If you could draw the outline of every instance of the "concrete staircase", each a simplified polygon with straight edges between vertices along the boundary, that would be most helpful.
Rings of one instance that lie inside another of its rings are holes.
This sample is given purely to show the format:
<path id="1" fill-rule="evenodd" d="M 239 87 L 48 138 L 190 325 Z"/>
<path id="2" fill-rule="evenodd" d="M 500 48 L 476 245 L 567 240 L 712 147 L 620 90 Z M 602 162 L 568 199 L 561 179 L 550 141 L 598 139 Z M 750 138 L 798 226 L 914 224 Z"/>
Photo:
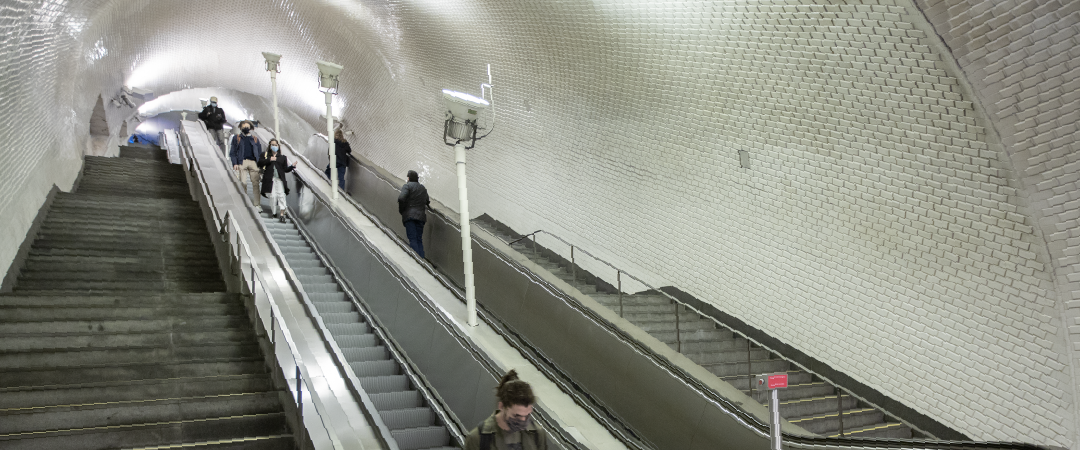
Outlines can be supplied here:
<path id="1" fill-rule="evenodd" d="M 324 264 L 320 257 L 303 237 L 290 217 L 283 223 L 264 211 L 263 220 L 299 281 L 346 360 L 358 378 L 362 388 L 369 396 L 400 449 L 405 450 L 429 449 L 436 450 L 449 450 L 454 448 L 448 431 L 403 370 L 401 362 L 394 359 L 386 344 L 375 334 L 371 324 L 367 322 Z"/>
<path id="2" fill-rule="evenodd" d="M 783 418 L 811 432 L 830 437 L 840 437 L 840 411 L 842 411 L 843 435 L 849 437 L 873 437 L 912 438 L 911 428 L 888 417 L 881 411 L 863 404 L 846 394 L 838 396 L 836 388 L 765 349 L 756 346 L 712 320 L 676 304 L 666 297 L 655 294 L 624 294 L 622 298 L 621 312 L 623 317 L 673 349 L 677 349 L 675 317 L 679 316 L 679 335 L 682 341 L 681 352 L 691 360 L 767 406 L 767 391 L 751 391 L 751 374 L 785 372 L 789 374 L 789 388 L 780 391 L 780 411 Z M 516 243 L 512 247 L 538 265 L 615 312 L 620 314 L 620 302 L 617 290 L 551 251 L 526 240 Z M 506 242 L 511 242 L 521 236 L 499 223 L 484 216 L 472 222 Z"/>
<path id="3" fill-rule="evenodd" d="M 122 448 L 295 449 L 282 404 L 288 394 L 276 389 L 240 295 L 227 293 L 199 205 L 191 199 L 181 166 L 167 164 L 165 151 L 123 147 L 119 158 L 87 157 L 77 192 L 58 194 L 36 237 L 12 292 L 0 296 L 0 449 L 103 449 Z"/>

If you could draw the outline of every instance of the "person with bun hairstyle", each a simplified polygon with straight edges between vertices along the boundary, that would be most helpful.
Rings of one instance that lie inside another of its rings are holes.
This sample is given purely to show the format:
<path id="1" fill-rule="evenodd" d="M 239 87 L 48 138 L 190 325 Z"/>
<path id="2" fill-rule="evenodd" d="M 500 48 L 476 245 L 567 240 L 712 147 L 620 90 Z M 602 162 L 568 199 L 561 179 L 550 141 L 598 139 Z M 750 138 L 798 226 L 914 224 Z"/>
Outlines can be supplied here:
<path id="1" fill-rule="evenodd" d="M 496 411 L 470 432 L 466 439 L 464 450 L 544 450 L 548 448 L 546 431 L 530 418 L 536 400 L 530 385 L 519 379 L 515 370 L 511 370 L 501 380 L 496 391 L 498 402 Z"/>

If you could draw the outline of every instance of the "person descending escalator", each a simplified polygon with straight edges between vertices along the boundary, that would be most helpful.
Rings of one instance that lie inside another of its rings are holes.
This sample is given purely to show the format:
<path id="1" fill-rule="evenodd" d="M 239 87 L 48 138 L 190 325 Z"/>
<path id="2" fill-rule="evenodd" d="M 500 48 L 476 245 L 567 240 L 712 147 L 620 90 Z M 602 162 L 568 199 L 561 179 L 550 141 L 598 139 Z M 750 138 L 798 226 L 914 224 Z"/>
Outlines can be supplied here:
<path id="1" fill-rule="evenodd" d="M 496 411 L 483 422 L 471 431 L 466 438 L 465 450 L 546 450 L 548 446 L 546 430 L 532 420 L 531 415 L 536 400 L 530 385 L 519 379 L 515 370 L 511 370 L 502 379 L 496 391 L 498 402 Z"/>
<path id="2" fill-rule="evenodd" d="M 334 134 L 335 155 L 338 181 L 338 185 L 343 191 L 345 188 L 345 173 L 348 167 L 349 160 L 349 156 L 352 152 L 350 144 L 346 141 L 343 132 L 339 128 Z M 329 162 L 324 172 L 329 180 L 331 173 Z"/>
<path id="3" fill-rule="evenodd" d="M 263 154 L 257 165 L 262 169 L 261 193 L 263 197 L 269 197 L 271 201 L 271 211 L 281 222 L 285 222 L 287 214 L 286 196 L 290 192 L 285 174 L 292 171 L 296 166 L 295 162 L 290 165 L 287 158 L 281 151 L 277 139 L 271 139 L 268 143 L 268 151 Z"/>
<path id="4" fill-rule="evenodd" d="M 418 182 L 418 173 L 410 169 L 407 174 L 408 182 L 402 186 L 397 200 L 399 212 L 402 216 L 402 220 L 410 246 L 421 258 L 425 257 L 422 239 L 426 218 L 426 209 L 430 202 L 429 196 L 425 187 Z"/>
<path id="5" fill-rule="evenodd" d="M 246 120 L 240 123 L 240 133 L 233 137 L 230 144 L 230 158 L 233 164 L 233 168 L 241 182 L 241 186 L 247 189 L 247 180 L 250 179 L 252 192 L 252 203 L 258 211 L 262 209 L 259 197 L 259 164 L 262 153 L 262 146 L 257 136 L 253 134 L 254 124 Z"/>
<path id="6" fill-rule="evenodd" d="M 218 98 L 214 96 L 209 98 L 209 102 L 198 115 L 198 118 L 204 122 L 207 129 L 213 136 L 216 144 L 223 150 L 225 146 L 225 133 L 223 128 L 227 121 L 225 113 L 222 108 L 218 107 Z"/>

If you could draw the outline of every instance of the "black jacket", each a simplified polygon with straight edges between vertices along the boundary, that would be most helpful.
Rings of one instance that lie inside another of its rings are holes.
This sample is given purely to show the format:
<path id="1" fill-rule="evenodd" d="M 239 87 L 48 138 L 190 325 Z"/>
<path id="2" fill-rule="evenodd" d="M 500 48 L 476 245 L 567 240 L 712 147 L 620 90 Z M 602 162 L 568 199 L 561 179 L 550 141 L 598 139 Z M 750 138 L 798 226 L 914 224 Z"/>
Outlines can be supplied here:
<path id="1" fill-rule="evenodd" d="M 260 193 L 265 196 L 271 194 L 275 174 L 282 180 L 285 194 L 288 195 L 290 191 L 288 182 L 285 174 L 295 169 L 290 165 L 285 155 L 279 152 L 276 156 L 276 161 L 271 161 L 270 158 L 275 155 L 268 151 L 261 155 L 261 159 L 257 162 L 258 166 L 263 169 L 262 176 Z"/>
<path id="2" fill-rule="evenodd" d="M 411 181 L 402 186 L 398 198 L 399 212 L 402 216 L 402 221 L 414 220 L 422 222 L 426 222 L 426 208 L 430 201 L 426 188 L 418 182 Z"/>
<path id="3" fill-rule="evenodd" d="M 340 169 L 348 167 L 349 160 L 349 156 L 352 152 L 350 144 L 347 142 L 335 139 L 335 145 L 336 167 Z"/>
<path id="4" fill-rule="evenodd" d="M 227 122 L 224 111 L 219 107 L 208 105 L 198 114 L 198 118 L 204 122 L 208 130 L 219 130 L 223 129 L 223 125 Z"/>

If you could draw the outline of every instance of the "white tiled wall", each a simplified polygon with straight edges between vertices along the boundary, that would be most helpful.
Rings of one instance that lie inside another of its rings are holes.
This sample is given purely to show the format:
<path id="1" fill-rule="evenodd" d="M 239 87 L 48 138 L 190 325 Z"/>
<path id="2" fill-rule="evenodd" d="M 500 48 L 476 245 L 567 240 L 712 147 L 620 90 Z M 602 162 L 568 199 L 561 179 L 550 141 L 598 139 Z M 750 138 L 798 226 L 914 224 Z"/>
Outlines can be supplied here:
<path id="1" fill-rule="evenodd" d="M 50 37 L 3 43 L 19 80 L 3 79 L 3 134 L 26 142 L 1 151 L 19 151 L 3 182 L 5 202 L 38 167 L 37 161 L 72 160 L 80 153 L 59 151 L 86 135 L 86 124 L 98 92 L 110 98 L 123 82 L 159 92 L 218 86 L 269 97 L 269 83 L 259 51 L 282 53 L 281 102 L 320 130 L 321 94 L 316 91 L 316 58 L 345 66 L 335 110 L 356 133 L 352 147 L 397 174 L 416 168 L 434 196 L 450 206 L 457 203 L 452 151 L 440 142 L 442 113 L 438 91 L 447 88 L 477 93 L 491 63 L 499 121 L 493 134 L 470 152 L 470 191 L 474 212 L 490 214 L 519 230 L 547 229 L 659 285 L 676 285 L 976 439 L 1021 440 L 1075 447 L 1075 387 L 1061 302 L 1072 299 L 1071 252 L 1075 224 L 1071 172 L 1075 142 L 1066 132 L 1074 106 L 1076 50 L 1064 50 L 1066 72 L 1030 69 L 1012 55 L 996 66 L 991 53 L 966 53 L 947 35 L 960 67 L 928 31 L 965 30 L 985 16 L 963 16 L 963 2 L 921 0 L 934 28 L 908 0 L 586 1 L 467 0 L 244 1 L 164 0 L 145 2 L 22 3 L 2 13 L 38 14 L 40 26 L 5 20 L 5 37 L 39 32 Z M 1054 2 L 1056 12 L 1031 8 L 1033 28 L 1075 29 L 1075 2 L 985 1 L 1015 4 L 1016 11 Z M 1034 56 L 1036 37 L 993 30 L 1026 30 L 1018 19 L 982 33 Z M 986 106 L 997 85 L 1021 72 L 1015 107 Z M 29 106 L 34 84 L 25 80 L 38 71 L 53 75 L 47 107 Z M 1057 83 L 1059 95 L 1025 95 L 1034 79 Z M 739 168 L 738 150 L 750 152 L 750 168 Z M 1057 111 L 1056 128 L 1038 120 Z M 72 168 L 58 165 L 57 177 L 70 176 Z M 990 44 L 971 39 L 973 50 Z"/>

